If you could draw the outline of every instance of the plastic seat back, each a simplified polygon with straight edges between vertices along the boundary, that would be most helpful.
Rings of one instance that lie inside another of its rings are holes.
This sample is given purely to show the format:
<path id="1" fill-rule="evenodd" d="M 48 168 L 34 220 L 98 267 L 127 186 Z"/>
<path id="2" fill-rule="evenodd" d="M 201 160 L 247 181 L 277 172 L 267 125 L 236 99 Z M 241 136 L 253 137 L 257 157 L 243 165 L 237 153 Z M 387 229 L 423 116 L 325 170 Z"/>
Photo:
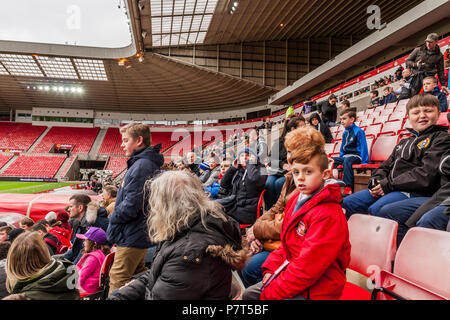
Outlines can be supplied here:
<path id="1" fill-rule="evenodd" d="M 371 125 L 372 123 L 373 125 L 374 118 L 370 118 L 368 119 L 362 120 L 360 123 L 359 127 L 367 127 Z"/>
<path id="2" fill-rule="evenodd" d="M 425 228 L 416 227 L 409 230 L 399 246 L 394 266 L 394 274 L 405 279 L 410 281 L 435 293 L 450 299 L 450 233 L 443 231 Z"/>
<path id="3" fill-rule="evenodd" d="M 397 111 L 393 113 L 392 113 L 389 118 L 389 121 L 393 121 L 398 120 L 403 121 L 406 115 L 406 114 L 401 111 L 397 112 Z"/>
<path id="4" fill-rule="evenodd" d="M 448 126 L 449 124 L 448 120 L 447 115 L 448 112 L 441 112 L 439 116 L 439 118 L 437 122 L 438 125 L 443 125 Z"/>
<path id="5" fill-rule="evenodd" d="M 388 109 L 394 109 L 396 107 L 397 103 L 398 102 L 392 102 L 390 103 L 389 103 L 385 105 L 385 110 Z"/>
<path id="6" fill-rule="evenodd" d="M 402 121 L 398 120 L 394 120 L 396 121 L 389 121 L 385 123 L 384 124 L 380 133 L 381 134 L 387 134 L 396 135 L 399 130 L 401 130 L 402 126 Z"/>
<path id="7" fill-rule="evenodd" d="M 379 124 L 373 124 L 368 127 L 365 129 L 365 133 L 366 137 L 370 137 L 371 136 L 374 138 L 376 138 L 380 132 L 382 128 L 382 124 L 381 123 Z"/>
<path id="8" fill-rule="evenodd" d="M 374 124 L 383 124 L 388 121 L 389 117 L 389 115 L 380 115 L 380 116 L 374 119 Z"/>
<path id="9" fill-rule="evenodd" d="M 368 277 L 377 271 L 376 268 L 391 271 L 396 251 L 396 242 L 398 223 L 392 220 L 363 214 L 353 214 L 348 221 L 350 244 L 351 242 L 351 259 L 349 268 Z"/>
<path id="10" fill-rule="evenodd" d="M 384 161 L 388 159 L 397 144 L 398 137 L 394 136 L 382 135 L 377 138 L 374 142 L 372 149 L 371 157 L 370 160 L 373 161 Z"/>
<path id="11" fill-rule="evenodd" d="M 324 147 L 325 151 L 326 154 L 328 155 L 334 152 L 335 144 L 337 143 L 326 143 Z"/>

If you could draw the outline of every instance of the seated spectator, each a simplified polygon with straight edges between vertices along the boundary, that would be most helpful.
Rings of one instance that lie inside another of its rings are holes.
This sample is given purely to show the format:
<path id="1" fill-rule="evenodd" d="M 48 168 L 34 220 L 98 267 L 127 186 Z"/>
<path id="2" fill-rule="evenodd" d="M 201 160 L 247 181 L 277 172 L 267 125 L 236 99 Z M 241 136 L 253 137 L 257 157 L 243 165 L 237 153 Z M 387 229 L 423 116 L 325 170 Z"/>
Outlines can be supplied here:
<path id="1" fill-rule="evenodd" d="M 76 268 L 79 276 L 78 281 L 79 289 L 80 293 L 91 294 L 98 292 L 100 288 L 99 285 L 100 271 L 106 255 L 110 254 L 110 247 L 106 245 L 107 237 L 106 233 L 103 229 L 95 227 L 91 227 L 86 234 L 76 234 L 77 238 L 84 240 L 84 248 L 83 255 L 78 263 L 77 262 Z"/>
<path id="2" fill-rule="evenodd" d="M 260 136 L 259 130 L 250 130 L 249 135 L 249 147 L 253 149 L 256 153 L 258 158 L 261 163 L 265 163 L 264 162 L 268 156 L 268 148 L 267 144 L 265 140 L 262 136 Z"/>
<path id="3" fill-rule="evenodd" d="M 346 100 L 343 100 L 342 103 L 342 111 L 349 110 L 356 112 L 357 108 L 355 107 L 350 107 L 350 101 Z"/>
<path id="4" fill-rule="evenodd" d="M 345 130 L 342 137 L 342 144 L 341 144 L 339 157 L 333 158 L 334 162 L 333 168 L 337 168 L 339 165 L 343 165 L 343 178 L 345 185 L 344 194 L 349 196 L 353 191 L 353 185 L 354 175 L 352 165 L 355 164 L 367 164 L 369 161 L 369 155 L 365 133 L 365 132 L 354 123 L 356 120 L 356 113 L 353 111 L 347 110 L 342 112 L 341 113 L 341 125 L 344 126 Z"/>
<path id="5" fill-rule="evenodd" d="M 204 183 L 209 177 L 211 172 L 210 170 L 210 166 L 208 162 L 204 162 L 199 164 L 200 175 L 199 177 L 201 182 Z"/>
<path id="6" fill-rule="evenodd" d="M 340 205 L 341 195 L 339 186 L 332 184 L 324 186 L 325 182 L 331 175 L 331 171 L 328 167 L 328 158 L 324 150 L 323 144 L 316 144 L 312 142 L 305 144 L 291 154 L 289 161 L 295 185 L 298 191 L 288 202 L 284 211 L 285 215 L 281 232 L 281 244 L 275 251 L 271 252 L 262 266 L 264 276 L 262 281 L 246 289 L 243 295 L 243 300 L 278 300 L 291 299 L 296 300 L 339 299 L 346 283 L 346 269 L 350 261 L 350 247 L 348 226 Z"/>
<path id="7" fill-rule="evenodd" d="M 345 198 L 342 205 L 348 218 L 354 213 L 362 213 L 380 216 L 383 206 L 400 201 L 416 197 L 430 197 L 440 188 L 440 175 L 436 167 L 445 151 L 450 150 L 450 137 L 448 133 L 448 127 L 436 125 L 439 117 L 439 102 L 436 97 L 426 94 L 419 94 L 411 98 L 406 106 L 408 119 L 413 129 L 408 129 L 413 136 L 401 140 L 387 160 L 382 163 L 379 168 L 373 171 L 369 184 L 369 189 L 363 190 Z"/>
<path id="8" fill-rule="evenodd" d="M 203 188 L 207 188 L 211 186 L 216 182 L 219 180 L 220 171 L 220 167 L 218 163 L 218 158 L 214 157 L 216 156 L 211 156 L 208 161 L 210 169 L 209 177 L 202 183 Z"/>
<path id="9" fill-rule="evenodd" d="M 61 226 L 70 232 L 72 232 L 72 229 L 68 221 L 69 221 L 69 213 L 64 210 L 58 210 L 57 217 L 57 221 L 61 222 Z"/>
<path id="10" fill-rule="evenodd" d="M 19 227 L 27 231 L 34 225 L 34 221 L 31 219 L 27 217 L 24 217 L 19 223 Z"/>
<path id="11" fill-rule="evenodd" d="M 60 250 L 60 249 L 62 245 L 61 241 L 54 235 L 49 233 L 50 228 L 48 224 L 42 223 L 37 222 L 30 230 L 31 232 L 35 232 L 39 233 L 44 240 L 48 248 L 50 255 L 60 254 L 61 253 L 57 251 Z"/>
<path id="12" fill-rule="evenodd" d="M 281 243 L 280 240 L 281 227 L 283 222 L 285 206 L 292 196 L 297 192 L 291 170 L 285 176 L 286 179 L 279 198 L 275 205 L 262 215 L 257 220 L 253 226 L 246 231 L 246 239 L 253 254 L 248 263 L 241 274 L 242 280 L 245 287 L 248 287 L 261 281 L 263 276 L 261 267 L 267 257 L 270 253 L 278 248 Z M 286 135 L 285 144 L 288 161 L 293 151 L 300 149 L 304 145 L 312 143 L 324 146 L 325 142 L 323 136 L 316 130 L 310 127 L 293 130 Z"/>
<path id="13" fill-rule="evenodd" d="M 232 197 L 226 200 L 230 202 L 225 206 L 226 213 L 241 224 L 253 224 L 256 219 L 257 211 L 257 206 L 261 194 L 266 182 L 267 176 L 267 172 L 264 164 L 260 163 L 254 150 L 247 148 L 239 150 L 237 157 L 233 162 L 232 165 L 221 180 L 220 188 L 227 191 L 224 191 Z M 223 201 L 217 200 L 223 204 Z"/>
<path id="14" fill-rule="evenodd" d="M 62 255 L 61 257 L 69 260 L 75 264 L 77 264 L 82 255 L 83 247 L 83 241 L 75 237 L 75 234 L 85 234 L 90 226 L 102 228 L 105 232 L 107 230 L 109 222 L 107 216 L 107 212 L 105 208 L 99 207 L 99 205 L 94 202 L 91 203 L 91 198 L 84 194 L 73 194 L 69 200 L 69 210 L 70 218 L 73 219 L 72 230 L 72 248 Z"/>
<path id="15" fill-rule="evenodd" d="M 378 107 L 379 105 L 380 107 L 380 98 L 377 96 L 379 95 L 378 90 L 372 90 L 370 94 L 371 100 L 370 105 L 368 107 L 369 109 Z"/>
<path id="16" fill-rule="evenodd" d="M 148 220 L 149 237 L 153 243 L 163 243 L 153 261 L 152 269 L 144 272 L 130 283 L 112 292 L 108 299 L 113 300 L 210 300 L 215 299 L 226 300 L 230 299 L 230 291 L 232 280 L 231 269 L 242 269 L 248 257 L 248 251 L 241 248 L 241 239 L 239 227 L 235 221 L 226 217 L 222 212 L 222 208 L 214 201 L 209 200 L 202 188 L 200 181 L 187 172 L 172 171 L 163 173 L 151 182 L 151 192 L 148 206 L 150 210 Z"/>
<path id="17" fill-rule="evenodd" d="M 8 233 L 8 237 L 7 241 L 11 243 L 22 233 L 26 231 L 25 230 L 21 228 L 14 228 Z"/>
<path id="18" fill-rule="evenodd" d="M 383 91 L 384 91 L 384 95 L 380 100 L 380 105 L 385 105 L 392 102 L 396 102 L 397 100 L 396 96 L 392 93 L 392 88 L 390 87 L 385 87 Z"/>
<path id="19" fill-rule="evenodd" d="M 204 188 L 207 193 L 210 197 L 212 199 L 217 200 L 220 187 L 220 184 L 221 180 L 226 172 L 231 166 L 231 162 L 227 160 L 223 160 L 219 168 L 219 174 L 217 179 L 211 186 Z"/>
<path id="20" fill-rule="evenodd" d="M 423 79 L 423 89 L 424 93 L 430 94 L 436 97 L 439 101 L 440 107 L 440 111 L 443 112 L 447 112 L 448 106 L 447 102 L 447 98 L 445 94 L 439 90 L 438 83 L 437 79 L 434 77 L 427 77 Z"/>
<path id="21" fill-rule="evenodd" d="M 6 288 L 6 274 L 5 270 L 6 260 L 9 249 L 11 245 L 11 243 L 7 241 L 3 242 L 0 242 L 0 299 L 2 299 L 7 296 L 9 294 Z"/>
<path id="22" fill-rule="evenodd" d="M 398 100 L 408 99 L 411 98 L 412 93 L 411 92 L 411 82 L 412 78 L 411 75 L 411 71 L 408 67 L 402 71 L 402 78 L 399 84 L 401 86 L 396 90 L 394 90 L 394 94 L 398 96 Z"/>
<path id="23" fill-rule="evenodd" d="M 57 216 L 56 212 L 52 211 L 51 211 L 46 214 L 45 219 L 48 223 L 50 225 L 51 225 L 56 222 L 57 218 Z"/>
<path id="24" fill-rule="evenodd" d="M 57 260 L 51 257 L 41 236 L 36 232 L 25 232 L 16 239 L 9 250 L 5 267 L 7 278 L 7 289 L 10 294 L 24 294 L 29 298 L 33 300 L 75 300 L 79 299 L 79 293 L 75 286 L 71 286 L 73 274 L 68 268 L 73 265 L 66 260 Z"/>
<path id="25" fill-rule="evenodd" d="M 310 121 L 310 125 L 312 126 L 322 134 L 324 138 L 326 143 L 331 143 L 333 139 L 333 137 L 329 128 L 329 127 L 324 124 L 321 119 L 319 115 L 320 114 L 314 113 L 316 114 L 312 114 L 309 120 Z"/>
<path id="26" fill-rule="evenodd" d="M 101 203 L 100 202 L 100 206 L 105 208 L 107 212 L 108 219 L 114 210 L 117 193 L 117 189 L 115 186 L 111 185 L 107 185 L 103 187 L 101 195 L 103 199 Z"/>
<path id="27" fill-rule="evenodd" d="M 8 240 L 8 236 L 9 232 L 13 229 L 12 227 L 7 225 L 8 226 L 4 226 L 0 227 L 0 242 L 4 242 Z"/>
<path id="28" fill-rule="evenodd" d="M 186 156 L 186 164 L 189 170 L 193 173 L 199 177 L 200 176 L 199 165 L 200 164 L 196 163 L 196 154 L 193 152 L 189 152 Z"/>

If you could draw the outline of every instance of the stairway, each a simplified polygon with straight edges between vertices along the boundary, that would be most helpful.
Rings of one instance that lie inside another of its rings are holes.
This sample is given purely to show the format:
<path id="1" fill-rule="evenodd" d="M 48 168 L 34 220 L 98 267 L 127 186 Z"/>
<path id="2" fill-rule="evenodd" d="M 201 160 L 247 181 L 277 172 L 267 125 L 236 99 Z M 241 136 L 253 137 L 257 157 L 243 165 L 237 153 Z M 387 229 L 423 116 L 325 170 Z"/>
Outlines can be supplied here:
<path id="1" fill-rule="evenodd" d="M 76 156 L 72 156 L 67 158 L 66 158 L 62 165 L 61 166 L 58 170 L 54 177 L 58 179 L 62 178 L 62 175 L 68 170 L 65 170 L 70 168 L 67 166 L 71 166 L 76 159 Z"/>
<path id="2" fill-rule="evenodd" d="M 102 129 L 101 128 L 89 152 L 89 159 L 96 159 L 98 155 L 98 152 L 101 146 L 107 131 L 106 127 Z"/>
<path id="3" fill-rule="evenodd" d="M 14 155 L 0 170 L 0 175 L 15 161 L 18 157 L 18 155 Z"/>
<path id="4" fill-rule="evenodd" d="M 26 153 L 32 152 L 33 149 L 41 142 L 48 132 L 52 127 L 48 126 L 44 131 L 36 140 L 30 147 L 26 152 L 28 152 Z"/>

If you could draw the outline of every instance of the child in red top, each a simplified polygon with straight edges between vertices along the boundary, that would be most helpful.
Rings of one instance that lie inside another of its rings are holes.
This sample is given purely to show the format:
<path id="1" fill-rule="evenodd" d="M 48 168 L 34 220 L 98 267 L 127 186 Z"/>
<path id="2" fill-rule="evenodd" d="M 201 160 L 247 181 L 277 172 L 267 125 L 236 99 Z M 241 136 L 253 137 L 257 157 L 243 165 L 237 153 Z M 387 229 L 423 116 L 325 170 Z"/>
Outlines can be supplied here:
<path id="1" fill-rule="evenodd" d="M 328 168 L 328 159 L 322 146 L 312 142 L 301 147 L 291 154 L 288 160 L 298 192 L 292 196 L 286 206 L 284 219 L 280 235 L 281 241 L 280 247 L 269 255 L 262 267 L 264 276 L 262 282 L 248 288 L 244 293 L 243 299 L 249 300 L 257 298 L 274 300 L 291 299 L 340 299 L 346 280 L 345 272 L 350 260 L 350 245 L 347 221 L 340 205 L 341 194 L 339 186 L 332 184 L 324 186 L 325 180 L 330 178 L 331 172 Z"/>

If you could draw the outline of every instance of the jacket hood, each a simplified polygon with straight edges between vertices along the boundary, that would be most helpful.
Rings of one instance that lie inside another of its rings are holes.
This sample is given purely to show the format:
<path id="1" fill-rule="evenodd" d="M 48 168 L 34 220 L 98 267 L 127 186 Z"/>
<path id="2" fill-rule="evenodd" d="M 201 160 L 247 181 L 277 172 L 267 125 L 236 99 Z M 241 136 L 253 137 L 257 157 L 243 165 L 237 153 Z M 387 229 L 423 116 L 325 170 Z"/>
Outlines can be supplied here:
<path id="1" fill-rule="evenodd" d="M 90 224 L 88 225 L 93 225 L 96 221 L 98 217 L 108 218 L 108 214 L 105 208 L 101 207 L 99 203 L 95 201 L 91 201 L 87 206 L 85 217 L 87 222 Z"/>
<path id="2" fill-rule="evenodd" d="M 195 261 L 199 261 L 205 253 L 210 254 L 211 256 L 220 258 L 234 269 L 240 270 L 244 268 L 247 261 L 250 257 L 250 253 L 248 249 L 242 248 L 239 224 L 230 218 L 226 221 L 208 215 L 204 220 L 207 230 L 198 216 L 185 231 L 189 230 L 192 236 L 188 238 L 184 255 L 188 260 Z"/>
<path id="3" fill-rule="evenodd" d="M 72 282 L 73 274 L 67 268 L 74 265 L 69 261 L 64 259 L 52 259 L 51 265 L 48 268 L 43 274 L 33 279 L 25 281 L 18 281 L 12 290 L 11 294 L 20 293 L 25 293 L 30 298 L 34 300 L 74 300 L 79 299 L 79 294 L 74 284 L 73 288 L 68 288 Z"/>
<path id="4" fill-rule="evenodd" d="M 443 131 L 445 132 L 449 130 L 449 128 L 448 126 L 438 125 L 433 125 L 421 132 L 418 132 L 411 128 L 405 128 L 412 133 L 417 136 L 421 136 L 427 134 L 435 132 Z"/>
<path id="5" fill-rule="evenodd" d="M 132 156 L 130 158 L 127 162 L 128 168 L 136 161 L 139 159 L 147 159 L 153 162 L 159 167 L 161 167 L 164 163 L 164 157 L 160 152 L 161 148 L 161 144 L 156 144 L 158 145 L 147 147 L 149 148 L 144 148 L 133 152 Z"/>
<path id="6" fill-rule="evenodd" d="M 304 212 L 321 203 L 340 203 L 341 197 L 341 193 L 340 186 L 336 184 L 328 184 L 318 191 L 306 201 L 303 205 L 298 211 Z M 300 193 L 299 192 L 291 198 L 296 202 Z"/>

